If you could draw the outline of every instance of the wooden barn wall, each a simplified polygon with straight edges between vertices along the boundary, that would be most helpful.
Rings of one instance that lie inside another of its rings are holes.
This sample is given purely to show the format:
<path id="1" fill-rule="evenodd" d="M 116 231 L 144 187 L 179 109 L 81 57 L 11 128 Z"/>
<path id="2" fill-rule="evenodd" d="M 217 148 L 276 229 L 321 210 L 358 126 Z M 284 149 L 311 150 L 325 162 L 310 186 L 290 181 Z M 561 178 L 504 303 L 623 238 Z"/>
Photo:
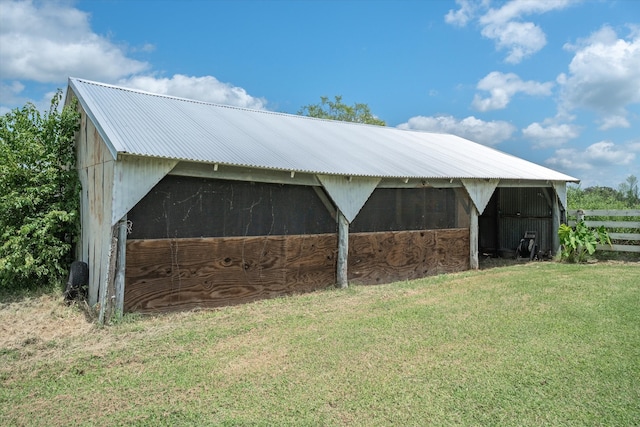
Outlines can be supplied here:
<path id="1" fill-rule="evenodd" d="M 380 233 L 362 233 L 350 234 L 349 243 L 349 249 L 348 274 L 350 283 L 365 285 L 388 283 L 399 281 L 416 279 L 437 274 L 469 270 L 469 229 L 440 229 L 436 230 L 408 231 Z"/>
<path id="2" fill-rule="evenodd" d="M 112 195 L 114 176 L 114 159 L 100 136 L 98 131 L 84 111 L 81 111 L 81 126 L 76 138 L 77 167 L 82 188 L 81 199 L 81 242 L 77 257 L 88 264 L 89 270 L 89 304 L 94 305 L 97 301 L 100 281 L 105 280 L 109 263 L 109 250 L 111 239 L 111 217 Z"/>
<path id="3" fill-rule="evenodd" d="M 212 307 L 243 303 L 277 296 L 311 291 L 333 285 L 335 281 L 335 253 L 338 239 L 334 233 L 320 235 L 180 239 L 128 240 L 127 253 L 125 297 L 125 311 L 148 312 Z"/>
<path id="4" fill-rule="evenodd" d="M 128 214 L 132 227 L 127 244 L 124 302 L 125 311 L 152 312 L 222 306 L 331 287 L 336 284 L 338 240 L 335 220 L 312 186 L 224 180 L 171 175 L 163 178 Z M 395 189 L 377 188 L 349 228 L 348 281 L 357 284 L 374 284 L 419 278 L 429 275 L 469 269 L 468 198 L 453 189 L 415 188 Z"/>
<path id="5" fill-rule="evenodd" d="M 311 291 L 335 285 L 337 241 L 336 233 L 315 235 L 129 240 L 127 244 L 125 311 L 152 312 L 212 307 L 244 303 L 256 300 Z M 377 233 L 358 233 L 349 235 L 349 281 L 355 284 L 376 284 L 413 279 L 435 274 L 465 270 L 469 268 L 469 229 L 443 229 L 436 230 Z"/>

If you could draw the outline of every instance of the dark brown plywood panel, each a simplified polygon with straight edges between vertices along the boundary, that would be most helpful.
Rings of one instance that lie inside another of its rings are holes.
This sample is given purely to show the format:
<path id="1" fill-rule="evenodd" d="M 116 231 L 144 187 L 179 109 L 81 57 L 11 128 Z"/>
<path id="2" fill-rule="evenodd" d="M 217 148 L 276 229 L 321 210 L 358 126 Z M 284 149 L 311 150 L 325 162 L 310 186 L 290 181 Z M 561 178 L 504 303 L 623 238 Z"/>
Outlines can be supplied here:
<path id="1" fill-rule="evenodd" d="M 319 235 L 304 236 L 270 236 L 266 237 L 136 240 L 128 240 L 125 296 L 125 311 L 151 312 L 221 306 L 242 303 L 276 296 L 308 291 L 332 285 L 335 260 L 335 236 Z"/>
<path id="2" fill-rule="evenodd" d="M 151 312 L 213 307 L 243 303 L 278 296 L 306 292 L 333 286 L 335 282 L 337 235 L 320 234 L 315 235 L 137 240 L 128 240 L 127 246 L 126 284 L 125 289 L 125 311 Z M 414 279 L 440 273 L 469 269 L 469 229 L 451 229 L 376 233 L 358 233 L 349 235 L 349 282 L 356 284 L 375 284 Z"/>
<path id="3" fill-rule="evenodd" d="M 451 229 L 447 230 L 436 230 L 436 246 L 438 269 L 438 274 L 468 270 L 470 267 L 470 235 L 468 229 Z"/>
<path id="4" fill-rule="evenodd" d="M 349 262 L 349 282 L 357 284 L 377 284 L 423 277 L 431 274 L 435 274 L 437 265 L 435 254 L 435 231 L 431 230 L 419 231 L 390 232 L 382 233 L 359 233 L 350 235 Z"/>

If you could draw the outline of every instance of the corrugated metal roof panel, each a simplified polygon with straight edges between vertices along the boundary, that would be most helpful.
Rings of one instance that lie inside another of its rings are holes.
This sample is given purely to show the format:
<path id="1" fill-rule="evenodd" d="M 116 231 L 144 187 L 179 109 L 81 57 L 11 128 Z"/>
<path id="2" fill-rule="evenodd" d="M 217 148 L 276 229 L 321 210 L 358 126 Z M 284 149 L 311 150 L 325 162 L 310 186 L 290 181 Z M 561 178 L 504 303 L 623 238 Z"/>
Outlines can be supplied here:
<path id="1" fill-rule="evenodd" d="M 239 108 L 152 94 L 84 80 L 71 78 L 69 84 L 85 109 L 95 122 L 104 139 L 114 152 L 143 156 L 331 175 L 345 175 L 390 178 L 488 178 L 561 181 L 579 181 L 572 177 L 453 135 L 404 130 L 393 128 L 317 119 L 301 116 Z"/>

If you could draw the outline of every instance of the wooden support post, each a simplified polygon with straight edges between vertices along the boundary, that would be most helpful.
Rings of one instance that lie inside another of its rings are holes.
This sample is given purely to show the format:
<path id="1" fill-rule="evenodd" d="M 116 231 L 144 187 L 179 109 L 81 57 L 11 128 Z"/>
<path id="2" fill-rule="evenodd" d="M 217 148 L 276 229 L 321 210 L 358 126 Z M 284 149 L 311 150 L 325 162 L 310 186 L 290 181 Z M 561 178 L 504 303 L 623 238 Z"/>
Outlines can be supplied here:
<path id="1" fill-rule="evenodd" d="M 348 252 L 349 230 L 349 224 L 346 218 L 342 212 L 338 209 L 338 245 L 337 268 L 337 284 L 339 288 L 348 288 Z"/>
<path id="2" fill-rule="evenodd" d="M 552 256 L 554 256 L 560 252 L 560 241 L 558 233 L 560 225 L 561 219 L 560 205 L 558 195 L 554 192 L 553 196 L 552 217 Z"/>
<path id="3" fill-rule="evenodd" d="M 470 211 L 470 269 L 479 269 L 478 246 L 478 211 L 474 204 L 472 204 Z"/>
<path id="4" fill-rule="evenodd" d="M 117 264 L 115 276 L 115 314 L 116 318 L 120 318 L 123 314 L 124 304 L 125 274 L 126 262 L 126 252 L 127 230 L 127 219 L 126 215 L 118 222 L 118 234 L 117 257 Z"/>
<path id="5" fill-rule="evenodd" d="M 114 278 L 116 262 L 117 238 L 115 234 L 115 230 L 112 229 L 112 234 L 111 243 L 109 248 L 107 272 L 105 277 L 100 284 L 100 304 L 98 320 L 98 325 L 103 325 L 109 321 L 113 304 L 110 293 L 113 288 L 112 286 Z"/>

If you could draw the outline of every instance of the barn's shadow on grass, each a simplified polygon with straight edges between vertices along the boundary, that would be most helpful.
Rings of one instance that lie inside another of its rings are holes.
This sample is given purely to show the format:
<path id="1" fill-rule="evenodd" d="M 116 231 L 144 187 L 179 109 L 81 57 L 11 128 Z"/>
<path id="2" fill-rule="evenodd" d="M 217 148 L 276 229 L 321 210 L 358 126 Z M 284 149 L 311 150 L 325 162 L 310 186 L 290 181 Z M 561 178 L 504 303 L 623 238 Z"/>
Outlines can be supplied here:
<path id="1" fill-rule="evenodd" d="M 500 257 L 481 256 L 479 259 L 479 269 L 484 270 L 499 267 L 504 267 L 516 265 L 525 263 L 534 262 L 549 262 L 548 260 L 542 261 L 534 260 L 536 261 L 530 261 L 527 259 L 515 259 L 515 257 Z"/>

